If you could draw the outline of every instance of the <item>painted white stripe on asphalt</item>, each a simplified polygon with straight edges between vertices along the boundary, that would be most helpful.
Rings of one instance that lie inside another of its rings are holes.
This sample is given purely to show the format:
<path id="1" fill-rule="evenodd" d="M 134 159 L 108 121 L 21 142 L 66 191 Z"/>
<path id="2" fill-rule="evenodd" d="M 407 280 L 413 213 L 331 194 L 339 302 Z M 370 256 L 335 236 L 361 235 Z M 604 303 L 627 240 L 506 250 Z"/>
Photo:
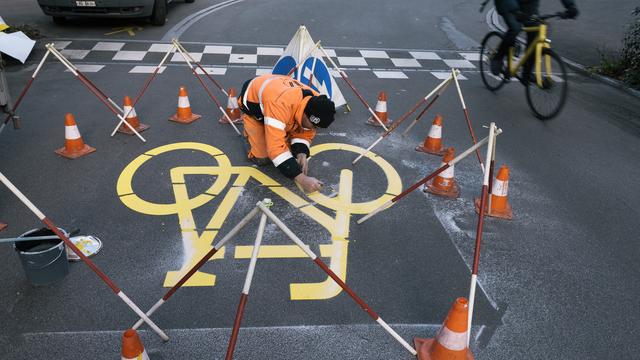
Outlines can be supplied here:
<path id="1" fill-rule="evenodd" d="M 229 59 L 229 63 L 254 64 L 257 64 L 257 55 L 253 54 L 230 54 Z"/>
<path id="2" fill-rule="evenodd" d="M 98 42 L 92 49 L 92 50 L 101 51 L 120 51 L 125 44 L 124 42 Z"/>
<path id="3" fill-rule="evenodd" d="M 454 68 L 475 68 L 475 64 L 474 66 L 470 61 L 466 60 L 446 59 L 441 60 L 444 61 L 446 65 L 451 67 Z"/>
<path id="4" fill-rule="evenodd" d="M 440 56 L 434 52 L 426 51 L 428 52 L 420 51 L 411 51 L 409 52 L 415 59 L 422 60 L 441 60 Z"/>
<path id="5" fill-rule="evenodd" d="M 74 60 L 81 60 L 83 59 L 89 54 L 90 50 L 80 50 L 64 49 L 60 51 L 62 55 L 63 55 L 69 59 Z"/>
<path id="6" fill-rule="evenodd" d="M 451 74 L 451 72 L 440 71 L 440 72 L 435 71 L 429 72 L 438 79 L 443 80 L 448 79 Z M 467 78 L 461 74 L 459 75 L 457 75 L 457 79 L 460 80 L 468 80 L 468 78 Z"/>
<path id="7" fill-rule="evenodd" d="M 112 60 L 125 61 L 139 61 L 143 59 L 146 55 L 148 53 L 145 51 L 119 51 L 113 56 Z"/>
<path id="8" fill-rule="evenodd" d="M 368 65 L 365 59 L 361 57 L 337 57 L 339 64 L 345 66 L 368 66 Z"/>
<path id="9" fill-rule="evenodd" d="M 421 67 L 421 64 L 415 59 L 407 59 L 391 58 L 391 60 L 396 67 Z"/>
<path id="10" fill-rule="evenodd" d="M 227 68 L 221 67 L 203 67 L 205 71 L 209 74 L 214 75 L 225 75 L 227 71 Z M 196 68 L 196 73 L 199 74 L 204 74 L 204 73 L 201 68 Z"/>
<path id="11" fill-rule="evenodd" d="M 179 52 L 174 54 L 173 55 L 170 61 L 173 62 L 186 62 L 184 57 Z M 202 58 L 203 54 L 194 52 L 189 52 L 189 54 L 196 62 L 200 62 Z"/>
<path id="12" fill-rule="evenodd" d="M 383 79 L 408 79 L 408 77 L 401 71 L 373 71 L 376 76 L 377 77 Z M 339 73 L 338 76 L 339 78 Z"/>
<path id="13" fill-rule="evenodd" d="M 369 58 L 379 58 L 386 59 L 390 58 L 386 51 L 365 50 L 360 50 L 359 52 L 361 53 L 362 57 Z"/>
<path id="14" fill-rule="evenodd" d="M 151 45 L 147 51 L 150 52 L 156 52 L 165 53 L 169 51 L 172 47 L 173 45 L 169 43 L 155 43 Z"/>
<path id="15" fill-rule="evenodd" d="M 156 70 L 156 66 L 136 66 L 130 70 L 129 73 L 144 73 L 144 74 L 148 73 L 152 73 Z M 158 71 L 159 74 L 163 73 L 164 71 L 167 67 L 166 66 L 162 66 Z"/>
<path id="16" fill-rule="evenodd" d="M 77 69 L 81 71 L 81 72 L 90 73 L 95 73 L 101 70 L 106 66 L 104 65 L 93 65 L 83 64 L 80 64 L 76 65 Z M 66 68 L 65 72 L 70 72 L 70 70 Z"/>
<path id="17" fill-rule="evenodd" d="M 281 56 L 284 51 L 284 49 L 280 47 L 275 48 L 271 47 L 257 47 L 257 55 L 262 55 Z"/>

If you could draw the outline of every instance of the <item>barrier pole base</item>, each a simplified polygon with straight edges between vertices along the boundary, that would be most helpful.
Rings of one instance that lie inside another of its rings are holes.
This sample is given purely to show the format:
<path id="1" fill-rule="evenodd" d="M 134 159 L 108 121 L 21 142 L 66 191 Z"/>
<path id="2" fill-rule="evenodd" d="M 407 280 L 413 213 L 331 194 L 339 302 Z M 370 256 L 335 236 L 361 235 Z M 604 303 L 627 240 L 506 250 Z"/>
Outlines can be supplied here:
<path id="1" fill-rule="evenodd" d="M 129 135 L 135 135 L 135 134 L 130 128 L 123 124 L 123 125 L 118 128 L 117 132 Z M 139 126 L 133 128 L 139 133 L 144 131 L 150 128 L 150 126 L 146 124 L 140 123 L 139 122 Z"/>
<path id="2" fill-rule="evenodd" d="M 511 206 L 508 202 L 505 209 L 497 211 L 498 210 L 489 209 L 485 205 L 485 215 L 491 217 L 503 219 L 512 220 L 513 218 L 513 214 Z M 480 199 L 475 198 L 475 209 L 476 213 L 479 213 L 480 207 Z"/>

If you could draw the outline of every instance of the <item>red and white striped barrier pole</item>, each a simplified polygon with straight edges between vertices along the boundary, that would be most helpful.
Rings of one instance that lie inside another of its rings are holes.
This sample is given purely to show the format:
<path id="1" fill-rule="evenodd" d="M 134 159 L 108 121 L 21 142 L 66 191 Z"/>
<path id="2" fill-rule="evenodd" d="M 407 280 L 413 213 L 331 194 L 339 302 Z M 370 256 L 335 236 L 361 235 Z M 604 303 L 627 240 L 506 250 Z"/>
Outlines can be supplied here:
<path id="1" fill-rule="evenodd" d="M 420 112 L 416 118 L 405 130 L 401 135 L 401 136 L 405 137 L 408 132 L 415 126 L 422 117 L 429 109 L 433 104 L 448 87 L 451 83 L 453 78 L 452 79 L 452 75 L 451 75 L 445 80 L 446 84 L 437 92 L 433 100 Z"/>
<path id="2" fill-rule="evenodd" d="M 83 73 L 69 60 L 65 57 L 55 48 L 57 54 L 60 55 L 59 59 L 64 62 L 67 66 L 73 68 L 78 75 L 78 76 L 82 78 L 96 90 L 100 96 L 104 99 L 109 102 L 117 109 L 122 113 L 125 111 L 112 99 L 107 95 L 96 85 Z"/>
<path id="3" fill-rule="evenodd" d="M 172 43 L 175 47 L 180 49 L 191 61 L 191 62 L 195 64 L 213 84 L 228 97 L 229 95 L 225 88 L 217 81 L 204 69 L 200 63 L 196 61 L 177 39 L 172 39 Z"/>
<path id="4" fill-rule="evenodd" d="M 398 334 L 368 305 L 348 286 L 312 251 L 310 250 L 309 246 L 303 242 L 277 217 L 262 203 L 260 201 L 257 205 L 262 211 L 266 215 L 302 250 L 306 253 L 311 260 L 315 263 L 343 289 L 362 309 L 368 313 L 370 317 L 376 321 L 380 325 L 396 340 L 408 351 L 413 355 L 417 355 L 416 350 L 410 345 Z"/>
<path id="5" fill-rule="evenodd" d="M 250 221 L 256 216 L 259 210 L 256 206 L 233 228 L 206 254 L 173 286 L 170 290 L 147 311 L 146 316 L 150 316 L 159 308 L 196 272 L 221 248 L 243 228 Z M 139 319 L 132 327 L 133 329 L 137 329 L 143 324 L 143 319 Z"/>
<path id="6" fill-rule="evenodd" d="M 233 360 L 233 354 L 237 340 L 238 334 L 242 319 L 245 307 L 247 302 L 252 280 L 256 265 L 259 251 L 266 224 L 267 218 L 266 214 L 262 213 L 259 225 L 250 261 L 239 303 L 237 310 L 233 328 L 228 347 L 225 359 L 228 360 Z"/>
<path id="7" fill-rule="evenodd" d="M 125 119 L 114 107 L 101 96 L 99 91 L 94 87 L 84 78 L 80 76 L 74 68 L 69 65 L 67 60 L 54 48 L 52 44 L 47 44 L 46 47 L 64 66 L 68 68 L 71 73 L 86 87 L 118 118 L 139 138 L 144 142 L 146 141 Z"/>
<path id="8" fill-rule="evenodd" d="M 12 119 L 13 115 L 17 110 L 21 102 L 33 83 L 37 75 L 43 66 L 50 53 L 51 52 L 47 51 L 36 68 L 34 72 L 31 77 L 26 84 L 18 97 L 11 110 L 11 113 L 8 114 L 3 123 L 0 127 L 0 134 L 5 126 Z"/>
<path id="9" fill-rule="evenodd" d="M 390 128 L 368 147 L 365 152 L 362 153 L 351 163 L 354 164 L 369 153 L 373 147 L 374 147 L 386 137 L 388 136 L 404 121 L 435 94 L 436 95 L 430 102 L 427 106 L 424 111 L 428 110 L 439 97 L 442 91 L 444 86 L 450 82 L 451 77 L 444 80 L 437 86 L 428 94 L 423 98 L 418 101 L 413 107 L 398 119 L 391 124 Z"/>
<path id="10" fill-rule="evenodd" d="M 489 169 L 485 169 L 484 173 L 480 204 L 476 233 L 476 237 L 474 255 L 469 296 L 468 324 L 467 345 L 469 344 L 471 335 L 471 329 L 473 314 L 478 271 L 480 256 L 480 250 L 483 232 L 484 217 L 488 194 L 488 188 L 490 173 Z M 491 122 L 489 129 L 489 142 L 487 148 L 486 159 L 486 163 L 490 163 L 494 148 L 495 138 L 499 133 L 499 129 L 496 131 L 495 123 Z"/>
<path id="11" fill-rule="evenodd" d="M 154 80 L 171 53 L 175 52 L 175 45 L 172 46 L 166 53 L 161 61 L 156 67 L 152 73 L 147 79 L 145 83 L 139 92 L 136 96 L 132 104 L 131 108 L 123 117 L 126 119 L 129 115 L 135 108 L 136 105 L 148 88 L 153 80 Z M 122 124 L 122 119 L 111 133 L 111 137 L 113 137 Z"/>
<path id="12" fill-rule="evenodd" d="M 177 50 L 179 51 L 190 68 L 195 77 L 196 77 L 208 95 L 216 105 L 221 112 L 227 119 L 232 126 L 235 131 L 238 135 L 238 136 L 242 137 L 242 135 L 234 123 L 230 118 L 221 104 L 217 99 L 211 92 L 207 86 L 197 73 L 197 72 L 193 66 L 185 53 L 178 46 Z"/>
<path id="13" fill-rule="evenodd" d="M 461 90 L 457 77 L 456 71 L 452 69 L 452 73 L 453 77 L 459 97 L 463 110 L 470 135 L 474 144 L 477 142 L 471 123 L 467 108 Z M 480 154 L 478 150 L 476 150 L 476 155 L 482 170 L 484 173 L 484 165 L 481 159 Z"/>
<path id="14" fill-rule="evenodd" d="M 318 48 L 323 52 L 324 56 L 328 58 L 335 70 L 339 72 L 339 73 L 342 78 L 356 95 L 368 111 L 369 111 L 373 118 L 375 118 L 385 131 L 389 130 L 387 127 L 379 118 L 375 113 L 375 112 L 367 102 L 357 90 L 350 80 L 349 80 L 344 71 L 339 68 L 331 57 L 327 53 L 325 49 L 321 46 Z"/>
<path id="15" fill-rule="evenodd" d="M 365 221 L 382 211 L 390 207 L 396 202 L 420 186 L 432 179 L 436 176 L 466 157 L 471 153 L 479 148 L 489 141 L 490 137 L 488 136 L 481 140 L 463 152 L 452 160 L 446 163 L 432 173 L 408 188 L 370 213 L 357 220 L 357 224 L 361 224 Z M 494 135 L 498 135 L 503 131 L 500 129 L 497 129 Z"/>
<path id="16" fill-rule="evenodd" d="M 94 264 L 74 243 L 70 241 L 68 237 L 48 218 L 17 188 L 0 172 L 0 181 L 30 210 L 52 231 L 70 248 L 77 254 L 86 265 L 90 267 L 99 278 L 139 316 L 166 342 L 169 338 L 149 317 L 145 315 L 139 307 L 122 292 L 115 283 Z"/>

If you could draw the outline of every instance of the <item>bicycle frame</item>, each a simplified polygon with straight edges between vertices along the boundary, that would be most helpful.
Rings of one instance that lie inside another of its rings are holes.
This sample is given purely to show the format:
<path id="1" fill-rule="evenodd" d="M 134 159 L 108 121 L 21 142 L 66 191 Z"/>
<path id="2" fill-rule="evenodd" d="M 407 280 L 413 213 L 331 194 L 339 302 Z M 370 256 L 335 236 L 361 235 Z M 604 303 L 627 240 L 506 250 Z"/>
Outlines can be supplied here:
<path id="1" fill-rule="evenodd" d="M 518 69 L 522 67 L 529 58 L 535 51 L 535 70 L 536 82 L 539 87 L 542 87 L 542 50 L 545 48 L 550 48 L 551 41 L 547 38 L 547 24 L 542 23 L 537 26 L 523 27 L 524 32 L 537 32 L 537 37 L 533 43 L 528 46 L 523 56 L 515 65 L 513 64 L 514 54 L 514 49 L 512 46 L 509 50 L 508 63 L 508 68 L 511 76 L 516 76 Z M 545 61 L 547 76 L 551 77 L 551 60 L 550 56 L 546 56 Z"/>

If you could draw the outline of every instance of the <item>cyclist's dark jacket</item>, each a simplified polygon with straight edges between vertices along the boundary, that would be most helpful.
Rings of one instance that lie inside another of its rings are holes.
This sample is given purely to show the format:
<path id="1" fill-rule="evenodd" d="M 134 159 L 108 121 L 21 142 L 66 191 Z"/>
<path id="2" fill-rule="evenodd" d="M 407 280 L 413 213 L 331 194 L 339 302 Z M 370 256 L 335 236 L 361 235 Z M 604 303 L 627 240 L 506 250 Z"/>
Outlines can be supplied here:
<path id="1" fill-rule="evenodd" d="M 519 10 L 524 12 L 528 14 L 534 14 L 538 12 L 540 0 L 495 0 L 495 5 L 496 9 L 500 15 L 504 15 Z M 565 8 L 576 7 L 574 0 L 561 0 L 561 1 Z"/>

